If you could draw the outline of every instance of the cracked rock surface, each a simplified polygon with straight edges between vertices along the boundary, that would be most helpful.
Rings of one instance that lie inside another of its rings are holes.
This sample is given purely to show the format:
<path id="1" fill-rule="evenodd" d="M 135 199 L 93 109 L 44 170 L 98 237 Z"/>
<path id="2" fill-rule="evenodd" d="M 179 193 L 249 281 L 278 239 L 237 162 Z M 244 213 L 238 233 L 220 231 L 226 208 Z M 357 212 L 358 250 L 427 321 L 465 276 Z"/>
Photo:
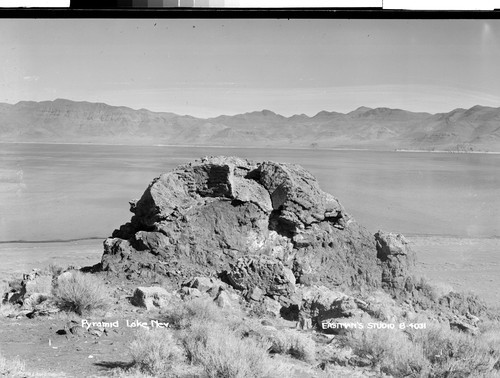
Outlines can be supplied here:
<path id="1" fill-rule="evenodd" d="M 255 162 L 235 157 L 218 157 L 203 158 L 177 168 L 154 179 L 139 200 L 131 202 L 132 219 L 113 232 L 112 236 L 105 241 L 101 269 L 134 279 L 149 275 L 154 272 L 179 283 L 188 278 L 196 276 L 213 276 L 224 277 L 249 293 L 257 286 L 270 297 L 290 295 L 296 284 L 317 285 L 332 287 L 362 285 L 378 288 L 382 283 L 382 265 L 378 257 L 375 238 L 349 215 L 335 197 L 321 190 L 317 181 L 308 171 L 297 165 L 268 162 Z"/>

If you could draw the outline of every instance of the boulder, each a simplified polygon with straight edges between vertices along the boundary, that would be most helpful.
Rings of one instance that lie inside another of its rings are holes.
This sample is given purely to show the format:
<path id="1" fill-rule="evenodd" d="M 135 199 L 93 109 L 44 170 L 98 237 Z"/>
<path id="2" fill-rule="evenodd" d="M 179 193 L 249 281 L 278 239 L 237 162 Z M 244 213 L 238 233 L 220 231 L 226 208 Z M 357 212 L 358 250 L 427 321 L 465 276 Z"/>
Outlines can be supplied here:
<path id="1" fill-rule="evenodd" d="M 263 311 L 265 315 L 271 316 L 276 318 L 280 317 L 280 312 L 282 307 L 280 303 L 279 302 L 268 297 L 264 297 L 262 304 Z"/>
<path id="2" fill-rule="evenodd" d="M 345 318 L 350 317 L 363 312 L 357 306 L 355 298 L 349 296 L 343 293 L 329 289 L 323 286 L 302 287 L 302 302 L 299 317 L 299 319 L 311 319 L 312 325 L 321 329 L 322 323 L 330 321 L 337 318 Z"/>
<path id="3" fill-rule="evenodd" d="M 154 178 L 139 200 L 130 201 L 130 209 L 133 215 L 129 222 L 116 229 L 104 243 L 104 251 L 100 265 L 101 269 L 131 279 L 145 278 L 148 271 L 154 271 L 178 285 L 193 277 L 219 277 L 239 290 L 246 290 L 248 294 L 256 287 L 283 304 L 293 293 L 297 284 L 326 286 L 330 288 L 359 286 L 380 287 L 382 283 L 382 263 L 378 257 L 375 238 L 349 215 L 335 197 L 321 190 L 317 181 L 310 173 L 298 165 L 269 162 L 255 162 L 235 157 L 205 157 Z M 392 269 L 392 265 L 387 263 L 385 269 Z M 199 282 L 202 287 L 207 283 Z"/>
<path id="4" fill-rule="evenodd" d="M 144 307 L 149 310 L 156 308 L 164 308 L 169 302 L 171 298 L 171 294 L 165 289 L 161 287 L 137 287 L 134 292 L 132 297 L 131 302 L 134 306 Z"/>
<path id="5" fill-rule="evenodd" d="M 50 297 L 46 294 L 42 293 L 33 293 L 28 296 L 25 296 L 22 308 L 25 309 L 32 309 L 36 306 L 40 304 L 49 298 Z"/>
<path id="6" fill-rule="evenodd" d="M 197 288 L 193 288 L 185 286 L 183 287 L 182 287 L 180 292 L 181 296 L 183 299 L 187 297 L 194 298 L 202 297 L 203 293 L 199 290 Z"/>
<path id="7" fill-rule="evenodd" d="M 471 334 L 472 335 L 476 335 L 480 333 L 479 329 L 478 327 L 474 325 L 469 321 L 463 317 L 459 317 L 455 316 L 452 320 L 449 321 L 449 325 L 451 329 L 454 329 L 462 332 Z"/>
<path id="8" fill-rule="evenodd" d="M 201 293 L 208 293 L 212 297 L 216 297 L 221 289 L 227 289 L 228 285 L 222 281 L 216 278 L 212 277 L 196 277 L 184 283 L 183 286 L 188 288 L 197 289 Z"/>
<path id="9" fill-rule="evenodd" d="M 401 291 L 405 289 L 405 285 L 407 280 L 410 276 L 415 266 L 416 257 L 414 252 L 410 247 L 403 235 L 378 231 L 375 236 L 377 252 L 377 256 L 381 262 L 382 266 L 382 283 L 384 287 Z"/>
<path id="10" fill-rule="evenodd" d="M 219 307 L 227 309 L 235 309 L 239 307 L 239 297 L 236 293 L 231 293 L 225 290 L 221 290 L 218 294 L 214 301 Z"/>
<path id="11" fill-rule="evenodd" d="M 40 303 L 33 306 L 31 311 L 25 315 L 29 318 L 33 318 L 39 316 L 49 316 L 57 313 L 60 312 L 60 308 L 57 305 L 56 301 L 53 299 L 48 298 L 50 299 L 45 300 Z"/>

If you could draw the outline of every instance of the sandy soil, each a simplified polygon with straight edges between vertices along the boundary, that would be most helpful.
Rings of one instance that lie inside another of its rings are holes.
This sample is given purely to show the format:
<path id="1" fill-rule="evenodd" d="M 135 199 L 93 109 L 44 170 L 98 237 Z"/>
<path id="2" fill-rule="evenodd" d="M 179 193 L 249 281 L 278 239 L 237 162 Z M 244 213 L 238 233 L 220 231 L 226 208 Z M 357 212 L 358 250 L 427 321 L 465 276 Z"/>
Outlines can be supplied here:
<path id="1" fill-rule="evenodd" d="M 69 242 L 39 243 L 6 243 L 0 244 L 0 261 L 2 261 L 0 268 L 0 282 L 10 279 L 13 276 L 18 276 L 29 272 L 34 268 L 42 268 L 52 264 L 66 267 L 70 265 L 83 267 L 96 264 L 100 261 L 103 251 L 102 240 L 94 239 Z"/>
<path id="2" fill-rule="evenodd" d="M 122 285 L 117 289 L 116 283 L 107 281 L 106 286 L 109 290 L 111 302 L 108 311 L 82 317 L 75 314 L 60 313 L 49 317 L 43 316 L 32 319 L 22 316 L 16 318 L 0 317 L 0 354 L 10 360 L 17 358 L 24 362 L 27 370 L 48 376 L 53 374 L 57 377 L 103 377 L 111 375 L 114 368 L 127 366 L 131 361 L 129 346 L 135 335 L 137 328 L 127 327 L 127 321 L 131 324 L 136 320 L 150 324 L 151 320 L 163 321 L 158 312 L 152 311 L 148 313 L 144 310 L 131 305 L 125 298 L 131 296 L 133 291 L 133 284 Z M 104 333 L 97 335 L 87 331 L 82 326 L 82 318 L 92 323 L 101 321 L 112 322 L 118 321 L 119 327 L 113 328 L 106 328 Z M 70 331 L 71 326 L 75 326 L 77 332 Z"/>
<path id="3" fill-rule="evenodd" d="M 461 238 L 434 236 L 412 236 L 407 238 L 417 254 L 417 273 L 423 275 L 433 282 L 451 286 L 454 290 L 476 293 L 491 305 L 497 307 L 500 302 L 500 262 L 499 258 L 500 252 L 500 238 Z"/>

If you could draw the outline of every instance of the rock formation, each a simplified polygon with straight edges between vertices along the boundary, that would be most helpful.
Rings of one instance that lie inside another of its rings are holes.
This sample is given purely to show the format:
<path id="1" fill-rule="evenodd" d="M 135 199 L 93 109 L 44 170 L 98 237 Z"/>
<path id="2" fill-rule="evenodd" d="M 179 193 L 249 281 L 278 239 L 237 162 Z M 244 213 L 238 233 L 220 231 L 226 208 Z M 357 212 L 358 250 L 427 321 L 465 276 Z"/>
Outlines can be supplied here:
<path id="1" fill-rule="evenodd" d="M 385 253 L 382 235 L 377 239 L 348 215 L 337 199 L 321 190 L 315 178 L 301 166 L 269 162 L 258 163 L 235 157 L 208 157 L 179 167 L 154 179 L 139 200 L 131 202 L 132 220 L 117 230 L 105 241 L 101 269 L 134 279 L 146 278 L 153 272 L 168 277 L 177 284 L 196 276 L 218 277 L 244 294 L 249 299 L 267 297 L 281 301 L 292 296 L 297 285 L 322 285 L 333 289 L 343 287 L 380 287 L 387 277 L 397 277 L 407 275 L 405 261 L 400 261 L 397 253 Z"/>
<path id="2" fill-rule="evenodd" d="M 403 290 L 412 271 L 415 266 L 416 259 L 414 251 L 410 247 L 403 235 L 388 233 L 379 230 L 375 235 L 378 257 L 382 263 L 382 286 L 388 289 Z"/>

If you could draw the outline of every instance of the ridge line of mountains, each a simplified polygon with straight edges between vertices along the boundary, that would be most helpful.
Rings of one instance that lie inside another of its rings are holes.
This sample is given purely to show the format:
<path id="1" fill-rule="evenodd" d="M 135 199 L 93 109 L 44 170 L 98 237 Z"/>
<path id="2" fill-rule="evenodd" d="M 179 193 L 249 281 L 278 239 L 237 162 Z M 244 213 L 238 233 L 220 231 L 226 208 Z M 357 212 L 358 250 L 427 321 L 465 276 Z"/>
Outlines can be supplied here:
<path id="1" fill-rule="evenodd" d="M 469 109 L 458 108 L 446 113 L 433 114 L 422 112 L 412 112 L 399 109 L 361 107 L 348 113 L 322 111 L 311 117 L 303 114 L 286 117 L 267 110 L 257 111 L 230 116 L 224 115 L 205 119 L 165 112 L 155 112 L 144 109 L 135 110 L 127 107 L 109 105 L 102 103 L 79 102 L 63 99 L 51 101 L 22 101 L 14 105 L 0 102 L 0 140 L 5 142 L 60 143 L 90 143 L 152 145 L 187 145 L 253 147 L 323 148 L 353 148 L 383 150 L 417 150 L 467 152 L 477 151 L 500 152 L 500 108 L 487 107 L 477 105 Z"/>

